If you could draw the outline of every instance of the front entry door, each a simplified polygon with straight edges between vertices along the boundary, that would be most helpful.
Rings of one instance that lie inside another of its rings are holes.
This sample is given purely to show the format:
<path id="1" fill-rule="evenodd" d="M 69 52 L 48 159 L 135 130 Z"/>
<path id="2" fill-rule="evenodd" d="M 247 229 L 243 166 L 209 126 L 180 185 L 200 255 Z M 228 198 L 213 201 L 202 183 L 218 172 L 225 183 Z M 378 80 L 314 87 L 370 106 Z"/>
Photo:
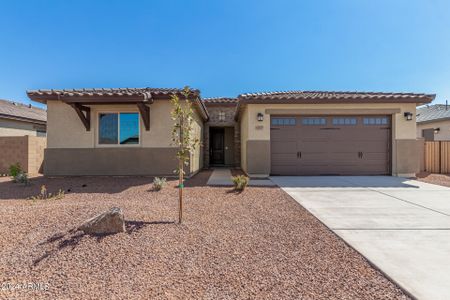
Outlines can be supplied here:
<path id="1" fill-rule="evenodd" d="M 224 128 L 211 128 L 211 143 L 210 147 L 211 163 L 214 164 L 224 164 Z"/>

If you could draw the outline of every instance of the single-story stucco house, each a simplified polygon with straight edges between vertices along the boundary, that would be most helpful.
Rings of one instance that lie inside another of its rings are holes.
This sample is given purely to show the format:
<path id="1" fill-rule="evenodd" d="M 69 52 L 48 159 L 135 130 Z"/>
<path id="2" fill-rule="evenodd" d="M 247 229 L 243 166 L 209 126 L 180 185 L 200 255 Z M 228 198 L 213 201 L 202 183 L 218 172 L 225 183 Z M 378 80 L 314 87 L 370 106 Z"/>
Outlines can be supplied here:
<path id="1" fill-rule="evenodd" d="M 431 105 L 418 108 L 417 113 L 417 136 L 423 138 L 427 141 L 450 141 L 450 107 L 446 104 L 438 104 L 434 105 Z"/>
<path id="2" fill-rule="evenodd" d="M 416 106 L 430 103 L 436 96 L 431 94 L 297 91 L 243 94 L 235 98 L 213 98 L 201 99 L 199 90 L 192 90 L 192 101 L 195 113 L 195 134 L 203 143 L 191 156 L 189 173 L 193 174 L 203 168 L 214 166 L 226 166 L 239 167 L 252 177 L 266 177 L 270 175 L 377 175 L 414 176 L 419 169 L 420 143 L 416 136 Z M 48 114 L 48 146 L 45 153 L 44 174 L 49 175 L 172 175 L 176 165 L 175 149 L 171 143 L 171 132 L 172 126 L 170 96 L 181 93 L 181 89 L 134 88 L 128 89 L 31 90 L 27 92 L 30 99 L 47 104 Z"/>
<path id="3" fill-rule="evenodd" d="M 0 137 L 5 136 L 46 136 L 46 121 L 47 115 L 45 110 L 31 105 L 27 105 L 17 102 L 0 99 Z"/>

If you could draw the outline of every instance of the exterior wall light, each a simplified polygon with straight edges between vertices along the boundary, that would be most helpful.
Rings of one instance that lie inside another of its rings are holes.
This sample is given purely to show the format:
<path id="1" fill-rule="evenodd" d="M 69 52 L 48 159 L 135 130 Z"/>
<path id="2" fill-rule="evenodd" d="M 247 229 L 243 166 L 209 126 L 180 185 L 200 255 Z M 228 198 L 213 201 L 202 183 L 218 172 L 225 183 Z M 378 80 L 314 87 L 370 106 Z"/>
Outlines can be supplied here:
<path id="1" fill-rule="evenodd" d="M 440 128 L 435 128 L 434 131 L 435 134 L 438 134 L 440 132 Z"/>
<path id="2" fill-rule="evenodd" d="M 407 121 L 411 121 L 413 118 L 413 114 L 410 112 L 406 112 L 404 113 L 404 117 L 405 117 Z"/>
<path id="3" fill-rule="evenodd" d="M 264 118 L 264 115 L 262 113 L 258 113 L 257 116 L 257 120 L 260 122 L 262 122 Z"/>

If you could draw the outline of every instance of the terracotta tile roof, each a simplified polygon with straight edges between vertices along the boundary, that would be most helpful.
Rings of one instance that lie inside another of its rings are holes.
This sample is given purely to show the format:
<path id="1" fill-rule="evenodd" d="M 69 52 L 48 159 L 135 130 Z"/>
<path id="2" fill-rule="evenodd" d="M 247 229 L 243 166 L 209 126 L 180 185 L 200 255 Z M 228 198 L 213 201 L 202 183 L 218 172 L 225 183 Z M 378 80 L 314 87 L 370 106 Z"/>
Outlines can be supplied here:
<path id="1" fill-rule="evenodd" d="M 137 96 L 141 95 L 145 93 L 150 93 L 153 95 L 169 95 L 175 93 L 180 93 L 184 89 L 172 88 L 145 88 L 100 88 L 78 89 L 68 89 L 32 90 L 27 91 L 28 96 L 50 96 L 54 95 L 75 96 Z M 196 89 L 191 89 L 191 91 L 195 96 L 199 96 L 200 92 Z"/>
<path id="2" fill-rule="evenodd" d="M 106 88 L 60 89 L 47 89 L 31 90 L 27 91 L 28 98 L 38 102 L 45 103 L 49 100 L 57 100 L 61 97 L 66 97 L 70 98 L 75 97 L 81 97 L 95 100 L 102 97 L 101 103 L 105 103 L 117 97 L 142 97 L 145 99 L 152 97 L 163 99 L 169 99 L 172 94 L 181 94 L 183 90 L 182 88 L 151 88 L 147 87 L 145 88 Z M 192 100 L 198 108 L 204 119 L 208 120 L 208 113 L 204 103 L 199 100 L 200 96 L 200 91 L 197 89 L 191 89 Z"/>
<path id="3" fill-rule="evenodd" d="M 244 105 L 254 103 L 263 103 L 298 104 L 302 103 L 307 104 L 334 103 L 351 103 L 355 104 L 360 103 L 415 103 L 422 104 L 432 102 L 435 98 L 436 94 L 412 93 L 397 93 L 375 92 L 360 92 L 320 91 L 279 91 L 276 92 L 245 93 L 238 96 L 239 101 L 236 109 L 235 118 L 237 120 Z"/>
<path id="4" fill-rule="evenodd" d="M 238 99 L 237 98 L 219 97 L 212 97 L 210 98 L 203 98 L 202 100 L 206 103 L 237 103 L 238 101 Z"/>
<path id="5" fill-rule="evenodd" d="M 225 106 L 229 107 L 233 107 L 237 106 L 239 101 L 237 98 L 217 97 L 215 98 L 206 98 L 202 99 L 202 100 L 206 107 L 221 107 Z"/>
<path id="6" fill-rule="evenodd" d="M 432 105 L 418 108 L 417 111 L 416 120 L 418 123 L 425 122 L 429 122 L 433 121 L 450 119 L 450 106 L 443 104 L 435 104 L 437 105 Z"/>
<path id="7" fill-rule="evenodd" d="M 267 99 L 274 100 L 278 99 L 279 100 L 332 100 L 338 101 L 340 100 L 345 101 L 352 100 L 366 100 L 370 102 L 384 99 L 385 100 L 389 100 L 402 102 L 405 100 L 410 100 L 413 102 L 430 102 L 435 98 L 435 94 L 413 93 L 397 93 L 375 92 L 347 92 L 329 91 L 331 92 L 323 91 L 280 91 L 276 92 L 247 93 L 239 95 L 239 98 L 244 100 L 249 99 L 256 99 L 263 100 Z"/>
<path id="8" fill-rule="evenodd" d="M 40 123 L 45 123 L 47 119 L 47 114 L 46 110 L 29 105 L 24 104 L 0 99 L 0 117 L 10 118 L 23 120 L 30 121 L 36 121 Z"/>

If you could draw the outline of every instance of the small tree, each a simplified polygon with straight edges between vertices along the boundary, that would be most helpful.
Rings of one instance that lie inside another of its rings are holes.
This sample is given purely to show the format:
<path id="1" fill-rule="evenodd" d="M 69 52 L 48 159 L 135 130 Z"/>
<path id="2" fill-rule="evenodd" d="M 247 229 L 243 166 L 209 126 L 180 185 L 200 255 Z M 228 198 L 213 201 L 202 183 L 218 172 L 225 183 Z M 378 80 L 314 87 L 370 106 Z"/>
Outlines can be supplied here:
<path id="1" fill-rule="evenodd" d="M 193 127 L 193 115 L 192 104 L 189 99 L 191 92 L 190 88 L 187 86 L 183 89 L 182 94 L 184 101 L 180 100 L 180 96 L 176 94 L 172 95 L 171 100 L 173 107 L 171 114 L 174 124 L 172 131 L 172 139 L 173 143 L 178 149 L 176 155 L 178 162 L 178 166 L 175 172 L 177 172 L 179 176 L 179 223 L 182 223 L 183 198 L 184 178 L 185 172 L 183 168 L 189 164 L 190 155 L 199 143 L 199 139 L 192 135 Z"/>

